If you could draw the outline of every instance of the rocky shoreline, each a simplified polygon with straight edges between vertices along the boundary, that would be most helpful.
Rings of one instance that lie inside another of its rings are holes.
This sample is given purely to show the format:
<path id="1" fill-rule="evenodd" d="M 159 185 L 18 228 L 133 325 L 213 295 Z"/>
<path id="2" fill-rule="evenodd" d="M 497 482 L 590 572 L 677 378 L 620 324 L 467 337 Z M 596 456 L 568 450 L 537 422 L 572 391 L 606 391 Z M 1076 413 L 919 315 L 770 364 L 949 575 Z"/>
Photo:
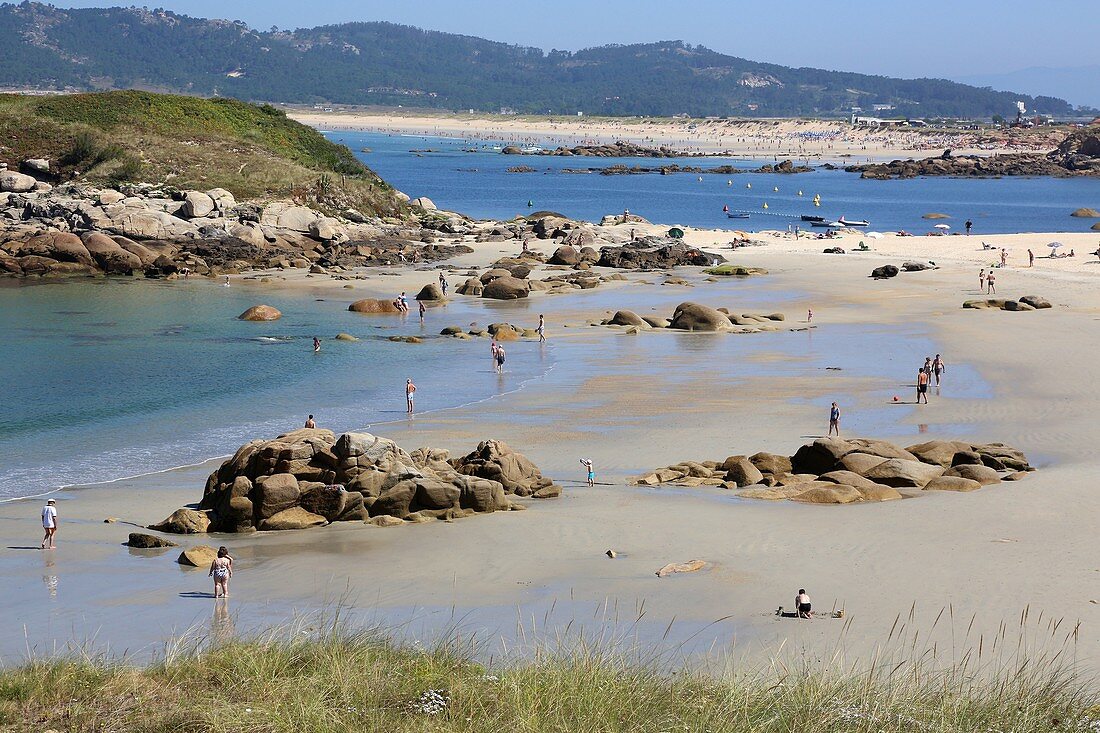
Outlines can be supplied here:
<path id="1" fill-rule="evenodd" d="M 843 170 L 861 174 L 861 178 L 882 180 L 913 178 L 923 176 L 991 177 L 1006 176 L 1100 176 L 1100 132 L 1094 128 L 1080 131 L 1068 137 L 1053 151 L 1044 155 L 1040 153 L 1020 153 L 985 156 L 967 155 L 954 157 L 948 149 L 941 156 L 922 159 L 894 160 L 890 162 L 848 166 Z"/>

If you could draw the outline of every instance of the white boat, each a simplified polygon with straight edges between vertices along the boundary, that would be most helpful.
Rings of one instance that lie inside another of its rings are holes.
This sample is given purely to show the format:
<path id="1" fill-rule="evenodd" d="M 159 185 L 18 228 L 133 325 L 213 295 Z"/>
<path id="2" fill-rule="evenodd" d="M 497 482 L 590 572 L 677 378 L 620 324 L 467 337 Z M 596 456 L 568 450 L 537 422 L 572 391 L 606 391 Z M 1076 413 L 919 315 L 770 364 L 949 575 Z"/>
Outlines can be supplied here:
<path id="1" fill-rule="evenodd" d="M 838 221 L 841 226 L 850 227 L 865 227 L 869 226 L 870 222 L 866 220 L 846 220 L 842 215 Z"/>

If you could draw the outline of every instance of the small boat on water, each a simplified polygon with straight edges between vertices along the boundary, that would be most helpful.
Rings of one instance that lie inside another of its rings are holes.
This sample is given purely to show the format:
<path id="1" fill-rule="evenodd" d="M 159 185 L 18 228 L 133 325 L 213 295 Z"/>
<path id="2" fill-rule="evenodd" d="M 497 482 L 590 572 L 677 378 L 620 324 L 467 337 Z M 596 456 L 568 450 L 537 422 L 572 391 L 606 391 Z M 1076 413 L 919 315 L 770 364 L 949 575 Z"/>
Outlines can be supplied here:
<path id="1" fill-rule="evenodd" d="M 727 212 L 727 217 L 731 219 L 747 219 L 751 216 L 747 213 Z"/>
<path id="2" fill-rule="evenodd" d="M 811 227 L 828 228 L 837 228 L 845 226 L 839 222 L 831 222 L 822 220 L 820 221 L 814 221 L 810 222 Z"/>
<path id="3" fill-rule="evenodd" d="M 801 215 L 801 221 L 806 222 L 821 222 L 825 220 L 823 216 L 809 215 Z"/>
<path id="4" fill-rule="evenodd" d="M 842 215 L 838 221 L 840 225 L 847 227 L 865 227 L 869 226 L 870 222 L 866 220 L 846 220 Z"/>

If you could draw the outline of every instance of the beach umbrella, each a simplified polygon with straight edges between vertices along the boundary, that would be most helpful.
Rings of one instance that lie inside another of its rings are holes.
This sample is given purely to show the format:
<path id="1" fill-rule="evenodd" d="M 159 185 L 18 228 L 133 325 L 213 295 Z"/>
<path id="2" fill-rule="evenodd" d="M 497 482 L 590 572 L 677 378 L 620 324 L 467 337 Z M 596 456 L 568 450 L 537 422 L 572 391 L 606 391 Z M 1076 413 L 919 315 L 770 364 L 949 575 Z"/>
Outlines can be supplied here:
<path id="1" fill-rule="evenodd" d="M 668 237 L 675 239 L 683 239 L 684 233 L 682 229 L 675 227 L 668 229 Z"/>
<path id="2" fill-rule="evenodd" d="M 871 231 L 873 232 L 868 232 L 864 235 L 868 238 L 875 239 L 880 239 L 884 237 L 883 233 Z"/>
<path id="3" fill-rule="evenodd" d="M 1064 245 L 1060 242 L 1052 242 L 1047 245 L 1049 248 L 1056 249 Z"/>
<path id="4" fill-rule="evenodd" d="M 749 235 L 745 232 L 741 230 L 733 230 L 733 234 L 741 238 L 748 239 Z"/>
<path id="5" fill-rule="evenodd" d="M 933 227 L 942 230 L 948 230 L 952 227 L 946 224 L 937 224 Z"/>

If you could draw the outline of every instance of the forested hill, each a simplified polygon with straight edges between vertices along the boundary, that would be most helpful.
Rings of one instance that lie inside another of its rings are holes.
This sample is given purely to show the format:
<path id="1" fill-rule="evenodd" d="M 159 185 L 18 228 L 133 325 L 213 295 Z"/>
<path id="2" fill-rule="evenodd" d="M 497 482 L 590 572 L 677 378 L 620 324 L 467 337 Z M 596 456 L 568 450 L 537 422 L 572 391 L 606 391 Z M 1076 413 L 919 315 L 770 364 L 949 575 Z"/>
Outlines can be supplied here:
<path id="1" fill-rule="evenodd" d="M 239 22 L 197 19 L 165 11 L 136 8 L 96 8 L 64 10 L 36 3 L 0 4 L 0 87 L 55 89 L 135 88 L 290 103 L 333 103 L 498 111 L 502 107 L 530 113 L 628 115 L 842 116 L 855 104 L 870 112 L 874 104 L 895 105 L 881 115 L 989 117 L 1014 114 L 1016 100 L 1023 100 L 1029 109 L 1059 115 L 1073 111 L 1065 100 L 982 89 L 944 80 L 911 80 L 757 63 L 677 41 L 625 46 L 605 46 L 571 53 L 530 48 L 385 23 L 353 23 L 292 31 L 256 31 Z"/>

